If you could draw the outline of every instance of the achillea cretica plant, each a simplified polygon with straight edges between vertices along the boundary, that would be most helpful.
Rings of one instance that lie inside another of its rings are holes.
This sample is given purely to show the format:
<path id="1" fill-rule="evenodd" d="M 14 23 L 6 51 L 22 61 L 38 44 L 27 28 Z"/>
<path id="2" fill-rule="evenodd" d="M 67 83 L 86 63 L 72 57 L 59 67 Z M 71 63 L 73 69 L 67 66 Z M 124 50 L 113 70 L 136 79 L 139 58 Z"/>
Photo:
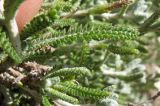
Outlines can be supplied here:
<path id="1" fill-rule="evenodd" d="M 95 69 L 89 65 L 94 61 L 90 60 L 91 54 L 91 49 L 95 50 L 100 48 L 109 53 L 124 55 L 126 56 L 131 55 L 137 55 L 146 50 L 140 46 L 138 39 L 143 28 L 138 28 L 130 25 L 112 24 L 101 19 L 103 17 L 102 13 L 109 13 L 113 11 L 117 11 L 117 15 L 112 17 L 113 19 L 117 17 L 122 17 L 125 13 L 126 8 L 134 2 L 133 0 L 118 0 L 114 2 L 102 4 L 90 5 L 90 7 L 85 6 L 88 2 L 83 0 L 55 0 L 49 5 L 42 6 L 42 9 L 39 14 L 32 19 L 25 27 L 22 32 L 18 32 L 18 29 L 15 20 L 16 13 L 18 8 L 23 1 L 24 0 L 4 0 L 4 11 L 0 20 L 1 25 L 0 28 L 0 88 L 4 98 L 0 98 L 1 103 L 0 104 L 4 106 L 6 105 L 19 106 L 29 104 L 27 105 L 42 106 L 58 106 L 58 99 L 74 104 L 95 103 L 110 97 L 115 92 L 101 88 L 95 88 L 83 85 L 78 79 L 93 78 Z M 136 79 L 140 79 L 144 75 L 141 73 L 134 73 L 129 76 L 117 75 L 116 77 L 122 80 L 132 81 Z M 132 46 L 125 42 L 131 42 L 138 45 Z M 91 42 L 97 42 L 94 44 Z M 4 89 L 3 93 L 2 87 Z"/>

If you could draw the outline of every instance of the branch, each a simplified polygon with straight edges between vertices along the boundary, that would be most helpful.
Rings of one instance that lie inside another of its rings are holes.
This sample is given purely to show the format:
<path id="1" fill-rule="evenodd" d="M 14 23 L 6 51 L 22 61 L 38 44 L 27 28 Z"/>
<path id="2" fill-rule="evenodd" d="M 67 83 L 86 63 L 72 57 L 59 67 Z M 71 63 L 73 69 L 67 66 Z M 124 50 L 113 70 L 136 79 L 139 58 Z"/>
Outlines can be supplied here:
<path id="1" fill-rule="evenodd" d="M 113 3 L 109 4 L 107 4 L 109 3 L 101 5 L 97 5 L 91 8 L 83 10 L 80 10 L 74 13 L 67 13 L 62 15 L 61 17 L 63 18 L 78 17 L 91 15 L 100 14 L 110 11 L 116 8 L 119 8 L 123 6 L 132 2 L 132 0 L 120 0 Z"/>
<path id="2" fill-rule="evenodd" d="M 158 94 L 156 94 L 152 97 L 148 100 L 153 100 L 153 101 L 157 99 L 159 96 L 160 98 L 160 90 L 159 92 L 156 93 Z"/>
<path id="3" fill-rule="evenodd" d="M 13 20 L 5 20 L 5 25 L 8 31 L 11 42 L 13 46 L 19 55 L 21 52 L 21 43 L 19 33 L 17 24 L 15 18 L 11 19 Z"/>
<path id="4" fill-rule="evenodd" d="M 5 0 L 4 3 L 4 11 L 5 21 L 5 25 L 8 31 L 11 42 L 13 46 L 20 55 L 21 52 L 21 43 L 18 29 L 17 24 L 15 18 L 17 11 L 18 8 L 23 1 L 24 0 Z"/>

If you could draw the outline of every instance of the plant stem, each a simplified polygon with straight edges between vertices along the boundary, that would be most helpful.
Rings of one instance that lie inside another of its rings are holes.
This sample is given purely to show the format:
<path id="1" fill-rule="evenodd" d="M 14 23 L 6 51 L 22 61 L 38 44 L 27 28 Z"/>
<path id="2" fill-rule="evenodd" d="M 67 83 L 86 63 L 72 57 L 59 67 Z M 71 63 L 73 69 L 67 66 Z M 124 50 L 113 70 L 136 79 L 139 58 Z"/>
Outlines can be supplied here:
<path id="1" fill-rule="evenodd" d="M 10 40 L 13 45 L 13 46 L 19 55 L 21 52 L 21 43 L 19 33 L 17 24 L 15 18 L 12 19 L 8 21 L 6 19 L 5 23 L 6 27 L 7 27 L 10 39 Z"/>
<path id="2" fill-rule="evenodd" d="M 93 15 L 98 14 L 100 14 L 105 13 L 114 9 L 117 8 L 123 7 L 125 5 L 131 3 L 129 2 L 133 2 L 130 0 L 119 0 L 121 1 L 114 2 L 110 4 L 106 3 L 108 4 L 97 5 L 91 8 L 83 10 L 80 10 L 74 13 L 75 14 L 71 13 L 68 13 L 61 16 L 63 18 L 78 17 L 85 16 L 93 14 Z"/>

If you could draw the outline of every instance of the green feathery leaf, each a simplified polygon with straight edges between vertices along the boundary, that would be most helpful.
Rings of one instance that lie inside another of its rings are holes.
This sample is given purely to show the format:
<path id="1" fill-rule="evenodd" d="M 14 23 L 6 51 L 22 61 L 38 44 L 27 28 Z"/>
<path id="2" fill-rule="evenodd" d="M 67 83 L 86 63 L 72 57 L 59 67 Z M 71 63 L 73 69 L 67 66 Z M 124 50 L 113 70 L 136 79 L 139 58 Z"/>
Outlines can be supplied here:
<path id="1" fill-rule="evenodd" d="M 135 73 L 126 73 L 125 75 L 115 74 L 109 75 L 105 74 L 108 76 L 109 76 L 120 79 L 121 80 L 123 80 L 127 82 L 132 81 L 138 80 L 144 76 L 144 73 L 142 72 L 137 72 Z"/>
<path id="2" fill-rule="evenodd" d="M 63 11 L 67 12 L 71 10 L 72 8 L 72 3 L 71 5 L 70 1 L 62 0 L 54 0 L 53 5 L 52 7 L 57 10 L 59 11 Z"/>
<path id="3" fill-rule="evenodd" d="M 22 53 L 25 58 L 24 57 L 24 61 L 31 60 L 35 60 L 39 58 L 43 58 L 43 59 L 45 58 L 49 59 L 47 58 L 53 56 L 53 54 L 55 50 L 54 48 L 50 47 L 45 47 L 47 48 L 43 48 L 39 50 L 33 51 L 29 51 L 29 52 L 24 50 L 23 53 Z"/>
<path id="4" fill-rule="evenodd" d="M 135 48 L 137 49 L 141 52 L 146 53 L 148 53 L 148 51 L 146 47 L 141 45 L 139 45 Z"/>
<path id="5" fill-rule="evenodd" d="M 134 81 L 139 79 L 143 77 L 145 75 L 141 72 L 136 72 L 138 73 L 134 73 L 124 76 L 117 76 L 115 77 L 128 82 L 129 81 Z"/>
<path id="6" fill-rule="evenodd" d="M 55 47 L 58 47 L 70 44 L 74 42 L 80 42 L 94 40 L 102 40 L 106 39 L 117 40 L 128 40 L 135 39 L 139 34 L 139 32 L 133 28 L 123 27 L 125 26 L 120 26 L 102 25 L 96 25 L 92 24 L 94 25 L 86 25 L 86 26 L 82 28 L 82 26 L 73 26 L 77 28 L 71 29 L 67 32 L 65 33 L 64 31 L 64 36 L 62 36 L 54 38 L 45 39 L 42 41 L 38 42 L 30 47 L 29 49 L 32 50 L 37 50 L 39 48 L 47 46 L 47 45 Z"/>
<path id="7" fill-rule="evenodd" d="M 59 27 L 62 28 L 68 26 L 70 26 L 76 23 L 74 19 L 59 19 L 61 20 L 56 20 L 53 25 L 53 28 Z"/>
<path id="8" fill-rule="evenodd" d="M 42 102 L 43 106 L 53 106 L 49 101 L 47 97 L 46 96 L 42 96 Z"/>
<path id="9" fill-rule="evenodd" d="M 90 49 L 89 45 L 84 42 L 80 47 L 78 50 L 75 48 L 73 48 L 73 52 L 71 51 L 72 52 L 71 55 L 71 60 L 75 61 L 75 64 L 76 62 L 78 66 L 83 66 L 84 64 L 84 67 L 87 63 L 89 58 L 90 53 Z M 79 50 L 80 49 L 82 50 Z"/>
<path id="10" fill-rule="evenodd" d="M 51 8 L 52 9 L 49 9 L 46 13 L 46 11 L 39 15 L 34 18 L 33 17 L 33 21 L 32 19 L 31 22 L 25 26 L 24 30 L 22 31 L 21 36 L 24 38 L 28 37 L 34 34 L 39 31 L 40 31 L 45 28 L 51 25 L 52 25 L 55 20 L 56 18 L 57 20 L 58 15 L 57 17 L 57 12 L 56 10 Z"/>
<path id="11" fill-rule="evenodd" d="M 56 30 L 71 26 L 72 25 L 76 22 L 75 21 L 74 19 L 59 19 L 55 20 L 55 21 L 52 25 L 52 26 L 46 28 L 45 32 L 44 33 L 44 34 L 39 33 L 41 34 L 36 34 L 31 36 L 24 40 L 27 41 L 27 43 L 37 43 L 35 42 L 50 38 L 57 37 L 57 35 L 61 34 Z M 35 39 L 37 40 L 34 40 Z"/>
<path id="12" fill-rule="evenodd" d="M 1 54 L 0 52 L 0 64 L 7 60 L 8 56 L 6 53 L 2 52 Z"/>
<path id="13" fill-rule="evenodd" d="M 106 97 L 109 96 L 109 93 L 106 91 L 95 89 L 88 88 L 76 85 L 70 82 L 65 82 L 63 83 L 59 83 L 62 85 L 54 85 L 53 88 L 58 90 L 62 92 L 64 92 L 71 95 L 85 98 L 89 99 L 87 98 L 92 99 L 101 99 Z"/>
<path id="14" fill-rule="evenodd" d="M 6 33 L 4 31 L 3 33 L 1 29 L 0 34 L 0 46 L 12 59 L 17 63 L 21 63 L 22 62 L 22 58 L 20 57 L 12 46 L 12 45 L 9 40 L 10 39 L 6 37 Z"/>
<path id="15" fill-rule="evenodd" d="M 78 99 L 75 98 L 67 95 L 56 90 L 48 87 L 48 88 L 45 89 L 49 94 L 57 98 L 59 98 L 66 101 L 74 104 L 78 104 L 79 103 Z"/>
<path id="16" fill-rule="evenodd" d="M 138 54 L 140 52 L 138 50 L 134 48 L 127 47 L 123 46 L 125 47 L 122 46 L 121 48 L 120 46 L 109 45 L 108 50 L 113 53 L 117 54 L 126 55 Z"/>
<path id="17" fill-rule="evenodd" d="M 74 68 L 64 68 L 56 71 L 52 71 L 51 69 L 51 73 L 49 75 L 48 74 L 46 78 L 49 78 L 58 76 L 62 76 L 67 77 L 68 76 L 72 76 L 76 75 L 76 76 L 80 75 L 85 76 L 90 76 L 91 75 L 90 70 L 86 69 L 88 68 L 82 67 L 76 67 Z"/>

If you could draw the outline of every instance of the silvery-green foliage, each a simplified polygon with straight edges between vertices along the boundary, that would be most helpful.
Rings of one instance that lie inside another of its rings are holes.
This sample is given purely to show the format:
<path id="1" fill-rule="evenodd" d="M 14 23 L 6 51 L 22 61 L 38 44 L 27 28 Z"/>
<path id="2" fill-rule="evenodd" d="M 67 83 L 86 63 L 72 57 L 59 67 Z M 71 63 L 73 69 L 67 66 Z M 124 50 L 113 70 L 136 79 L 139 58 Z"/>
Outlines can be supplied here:
<path id="1" fill-rule="evenodd" d="M 102 100 L 101 100 L 99 104 L 97 105 L 100 106 L 119 106 L 117 101 L 113 99 L 107 98 Z"/>

